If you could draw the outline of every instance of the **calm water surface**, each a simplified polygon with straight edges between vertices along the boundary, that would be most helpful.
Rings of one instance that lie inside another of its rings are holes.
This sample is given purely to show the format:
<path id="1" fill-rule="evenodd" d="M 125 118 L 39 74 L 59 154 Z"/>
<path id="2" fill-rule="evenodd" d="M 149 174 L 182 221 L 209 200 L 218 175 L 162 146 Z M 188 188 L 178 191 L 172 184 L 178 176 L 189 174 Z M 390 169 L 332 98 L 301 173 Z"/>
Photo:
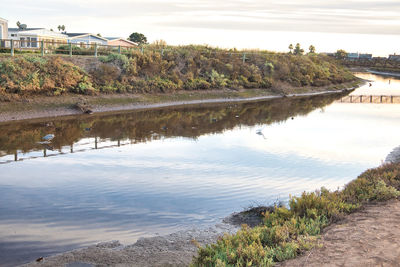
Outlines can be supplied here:
<path id="1" fill-rule="evenodd" d="M 47 255 L 104 241 L 118 240 L 127 245 L 141 237 L 165 234 L 195 226 L 203 227 L 220 222 L 223 217 L 252 205 L 270 204 L 277 200 L 287 200 L 289 194 L 295 195 L 325 186 L 330 189 L 341 187 L 368 168 L 380 165 L 390 151 L 400 144 L 400 105 L 380 104 L 349 104 L 333 102 L 338 96 L 301 99 L 285 99 L 253 103 L 173 108 L 102 116 L 93 116 L 0 125 L 0 249 L 1 265 L 13 265 L 26 262 Z M 375 80 L 373 87 L 375 91 L 384 90 L 400 91 L 400 81 L 391 77 L 391 84 L 376 75 L 358 74 L 362 77 Z M 50 144 L 40 144 L 41 138 L 50 133 L 56 136 Z M 373 90 L 367 85 L 357 91 Z M 381 82 L 390 88 L 377 86 Z"/>

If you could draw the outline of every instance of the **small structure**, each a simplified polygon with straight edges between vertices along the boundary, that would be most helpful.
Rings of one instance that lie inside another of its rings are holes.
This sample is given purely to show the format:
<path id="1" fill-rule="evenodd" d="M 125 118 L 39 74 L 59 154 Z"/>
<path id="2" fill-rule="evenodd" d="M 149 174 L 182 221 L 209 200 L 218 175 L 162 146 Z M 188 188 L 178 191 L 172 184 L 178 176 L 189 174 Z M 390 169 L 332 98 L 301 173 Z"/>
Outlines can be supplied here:
<path id="1" fill-rule="evenodd" d="M 354 60 L 359 59 L 359 53 L 347 53 L 347 59 Z"/>
<path id="2" fill-rule="evenodd" d="M 108 45 L 115 46 L 119 46 L 129 48 L 137 47 L 138 46 L 137 43 L 133 42 L 123 38 L 119 37 L 105 37 L 108 41 Z"/>
<path id="3" fill-rule="evenodd" d="M 8 39 L 17 41 L 13 46 L 20 48 L 25 48 L 36 49 L 40 48 L 40 41 L 44 41 L 45 47 L 62 43 L 67 43 L 67 35 L 42 28 L 8 28 Z"/>
<path id="4" fill-rule="evenodd" d="M 372 59 L 372 54 L 359 54 L 359 59 L 363 59 L 370 60 Z"/>
<path id="5" fill-rule="evenodd" d="M 88 33 L 67 33 L 68 37 L 68 43 L 76 44 L 81 46 L 82 47 L 90 47 L 90 46 L 95 44 L 102 45 L 107 45 L 108 41 L 106 38 L 98 36 L 94 34 Z"/>
<path id="6" fill-rule="evenodd" d="M 394 61 L 400 61 L 400 55 L 396 55 L 396 53 L 392 54 L 394 55 L 389 55 L 389 58 L 387 59 Z"/>

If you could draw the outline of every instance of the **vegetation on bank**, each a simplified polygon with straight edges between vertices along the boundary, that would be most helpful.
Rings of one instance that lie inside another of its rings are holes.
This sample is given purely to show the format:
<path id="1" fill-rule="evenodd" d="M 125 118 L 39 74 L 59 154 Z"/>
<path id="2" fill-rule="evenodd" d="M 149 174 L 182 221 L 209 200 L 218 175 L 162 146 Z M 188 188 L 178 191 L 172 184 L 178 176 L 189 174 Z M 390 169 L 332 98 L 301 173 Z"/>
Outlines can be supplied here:
<path id="1" fill-rule="evenodd" d="M 291 197 L 288 206 L 275 206 L 272 212 L 265 212 L 263 225 L 252 228 L 245 226 L 234 235 L 226 235 L 219 239 L 217 243 L 200 248 L 197 256 L 193 259 L 192 266 L 272 266 L 277 262 L 293 258 L 304 251 L 308 250 L 317 245 L 317 239 L 323 228 L 347 214 L 359 209 L 362 205 L 371 201 L 382 201 L 398 197 L 400 193 L 400 163 L 391 163 L 365 172 L 356 179 L 348 184 L 343 190 L 331 192 L 323 188 L 319 191 L 308 193 L 304 193 L 299 197 Z"/>
<path id="2" fill-rule="evenodd" d="M 351 81 L 356 78 L 333 59 L 325 56 L 312 53 L 305 55 L 284 54 L 261 51 L 248 51 L 224 50 L 202 46 L 183 46 L 160 50 L 132 51 L 128 55 L 113 54 L 99 57 L 95 67 L 81 66 L 68 62 L 66 58 L 49 56 L 44 57 L 29 55 L 6 58 L 0 61 L 0 93 L 26 95 L 37 94 L 58 95 L 66 92 L 83 94 L 110 93 L 170 93 L 181 90 L 200 90 L 230 88 L 238 89 L 255 88 L 269 89 L 281 93 L 286 87 L 323 86 Z"/>

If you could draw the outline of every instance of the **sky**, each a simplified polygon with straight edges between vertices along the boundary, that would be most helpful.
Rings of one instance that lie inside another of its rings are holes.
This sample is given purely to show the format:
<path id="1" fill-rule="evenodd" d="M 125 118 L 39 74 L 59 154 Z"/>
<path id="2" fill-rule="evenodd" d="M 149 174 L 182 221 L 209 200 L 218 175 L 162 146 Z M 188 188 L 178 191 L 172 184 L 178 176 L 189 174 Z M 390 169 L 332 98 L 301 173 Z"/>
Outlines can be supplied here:
<path id="1" fill-rule="evenodd" d="M 140 32 L 146 35 L 150 42 L 161 39 L 172 45 L 195 44 L 205 44 L 226 48 L 255 48 L 286 52 L 289 44 L 301 43 L 306 50 L 311 43 L 320 52 L 333 52 L 340 48 L 350 52 L 369 52 L 377 56 L 384 56 L 395 53 L 400 54 L 400 0 L 263 0 L 232 0 L 228 1 L 196 0 L 43 0 L 28 1 L 22 0 L 1 0 L 0 17 L 9 20 L 9 26 L 14 27 L 17 20 L 31 27 L 41 27 L 57 29 L 57 25 L 64 24 L 68 32 L 84 32 L 99 33 L 103 36 L 127 37 L 133 32 Z"/>

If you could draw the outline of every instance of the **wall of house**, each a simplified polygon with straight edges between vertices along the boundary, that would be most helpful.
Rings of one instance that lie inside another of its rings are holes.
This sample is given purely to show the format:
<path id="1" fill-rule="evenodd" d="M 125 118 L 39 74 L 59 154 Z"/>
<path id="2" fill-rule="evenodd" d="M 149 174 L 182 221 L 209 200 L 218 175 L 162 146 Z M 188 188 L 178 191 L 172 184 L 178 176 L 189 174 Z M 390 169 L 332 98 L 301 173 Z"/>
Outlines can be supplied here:
<path id="1" fill-rule="evenodd" d="M 0 39 L 8 39 L 8 25 L 7 21 L 0 20 Z"/>
<path id="2" fill-rule="evenodd" d="M 118 40 L 114 40 L 108 41 L 108 45 L 116 46 L 127 47 L 136 47 L 136 46 L 130 43 L 123 40 L 117 39 Z"/>

